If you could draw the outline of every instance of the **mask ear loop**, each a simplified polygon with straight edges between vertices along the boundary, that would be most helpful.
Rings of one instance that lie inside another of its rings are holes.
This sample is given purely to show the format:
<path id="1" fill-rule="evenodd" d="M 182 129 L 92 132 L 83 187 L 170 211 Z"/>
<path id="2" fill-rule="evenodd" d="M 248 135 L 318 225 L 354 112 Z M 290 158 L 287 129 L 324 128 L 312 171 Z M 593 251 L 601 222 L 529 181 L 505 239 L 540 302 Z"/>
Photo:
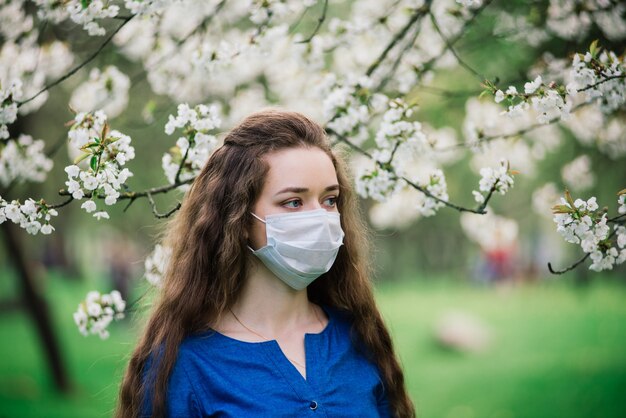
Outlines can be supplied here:
<path id="1" fill-rule="evenodd" d="M 260 221 L 264 223 L 266 223 L 266 221 L 262 219 L 252 212 L 250 212 L 250 214 Z"/>
<path id="2" fill-rule="evenodd" d="M 249 212 L 251 215 L 260 221 L 264 223 L 266 223 L 266 221 L 265 221 L 255 214 L 253 212 Z M 246 245 L 249 250 L 253 253 L 256 251 L 250 245 Z"/>

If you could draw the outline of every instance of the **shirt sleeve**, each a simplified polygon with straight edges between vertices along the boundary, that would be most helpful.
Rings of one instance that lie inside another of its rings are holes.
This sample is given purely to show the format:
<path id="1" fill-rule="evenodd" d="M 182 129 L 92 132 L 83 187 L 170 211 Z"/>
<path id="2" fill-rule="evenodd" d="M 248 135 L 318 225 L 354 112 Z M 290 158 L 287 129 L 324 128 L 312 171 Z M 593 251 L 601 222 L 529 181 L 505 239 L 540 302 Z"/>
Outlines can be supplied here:
<path id="1" fill-rule="evenodd" d="M 170 418 L 188 418 L 202 417 L 198 401 L 193 384 L 187 373 L 184 362 L 179 361 L 175 366 L 168 383 L 167 406 L 167 416 Z"/>
<path id="2" fill-rule="evenodd" d="M 179 357 L 168 380 L 166 402 L 166 416 L 169 418 L 188 418 L 202 417 L 201 408 L 200 408 L 193 384 L 187 373 L 184 362 L 179 353 Z M 143 377 L 146 383 L 146 391 L 144 395 L 144 399 L 141 417 L 151 417 L 153 407 L 152 403 L 153 379 L 152 373 L 147 373 L 153 365 L 151 357 L 146 364 L 146 372 Z"/>

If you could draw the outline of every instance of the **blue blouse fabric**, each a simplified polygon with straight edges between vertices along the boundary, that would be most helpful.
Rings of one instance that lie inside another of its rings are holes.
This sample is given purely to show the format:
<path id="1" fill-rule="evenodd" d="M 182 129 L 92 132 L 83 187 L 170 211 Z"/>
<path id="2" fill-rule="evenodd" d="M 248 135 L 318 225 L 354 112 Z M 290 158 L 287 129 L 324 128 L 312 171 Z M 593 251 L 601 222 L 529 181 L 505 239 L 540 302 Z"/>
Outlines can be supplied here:
<path id="1" fill-rule="evenodd" d="M 237 417 L 318 417 L 367 418 L 390 417 L 388 399 L 377 367 L 356 350 L 350 338 L 350 323 L 345 315 L 336 308 L 321 306 L 330 319 L 323 331 L 317 334 L 305 333 L 304 338 L 306 362 L 306 380 L 285 356 L 276 340 L 260 342 L 246 342 L 234 339 L 213 330 L 186 338 L 179 348 L 179 354 L 169 381 L 166 404 L 168 417 Z M 151 406 L 147 400 L 144 410 L 149 417 Z"/>

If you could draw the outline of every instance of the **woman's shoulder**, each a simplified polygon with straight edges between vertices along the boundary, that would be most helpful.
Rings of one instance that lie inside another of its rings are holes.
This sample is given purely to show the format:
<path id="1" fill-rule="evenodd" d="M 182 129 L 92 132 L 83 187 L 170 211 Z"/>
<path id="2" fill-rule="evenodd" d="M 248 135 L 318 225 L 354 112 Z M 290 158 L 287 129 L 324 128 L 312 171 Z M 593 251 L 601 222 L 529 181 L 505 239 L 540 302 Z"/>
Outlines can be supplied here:
<path id="1" fill-rule="evenodd" d="M 352 326 L 354 320 L 353 314 L 349 311 L 339 307 L 327 305 L 320 305 L 327 314 L 329 318 L 329 320 L 339 332 L 344 333 L 349 333 Z"/>
<path id="2" fill-rule="evenodd" d="M 185 337 L 179 346 L 179 358 L 187 356 L 213 354 L 222 350 L 228 341 L 221 336 L 218 332 L 212 329 L 208 329 L 192 333 Z"/>
<path id="3" fill-rule="evenodd" d="M 353 313 L 346 309 L 336 306 L 321 304 L 320 306 L 335 320 L 339 322 L 343 322 L 350 323 L 353 321 Z"/>

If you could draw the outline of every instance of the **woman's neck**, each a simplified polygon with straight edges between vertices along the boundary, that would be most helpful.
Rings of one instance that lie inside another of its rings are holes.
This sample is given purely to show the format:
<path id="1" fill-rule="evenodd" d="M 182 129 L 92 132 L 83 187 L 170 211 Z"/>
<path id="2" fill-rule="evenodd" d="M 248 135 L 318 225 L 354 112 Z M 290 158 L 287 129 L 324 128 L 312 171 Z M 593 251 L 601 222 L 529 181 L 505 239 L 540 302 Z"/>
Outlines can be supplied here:
<path id="1" fill-rule="evenodd" d="M 263 335 L 272 336 L 278 336 L 296 330 L 315 326 L 318 321 L 314 310 L 315 306 L 309 302 L 306 288 L 299 291 L 293 289 L 279 279 L 258 260 L 252 259 L 251 269 L 238 299 L 231 308 L 233 312 L 242 323 Z"/>

